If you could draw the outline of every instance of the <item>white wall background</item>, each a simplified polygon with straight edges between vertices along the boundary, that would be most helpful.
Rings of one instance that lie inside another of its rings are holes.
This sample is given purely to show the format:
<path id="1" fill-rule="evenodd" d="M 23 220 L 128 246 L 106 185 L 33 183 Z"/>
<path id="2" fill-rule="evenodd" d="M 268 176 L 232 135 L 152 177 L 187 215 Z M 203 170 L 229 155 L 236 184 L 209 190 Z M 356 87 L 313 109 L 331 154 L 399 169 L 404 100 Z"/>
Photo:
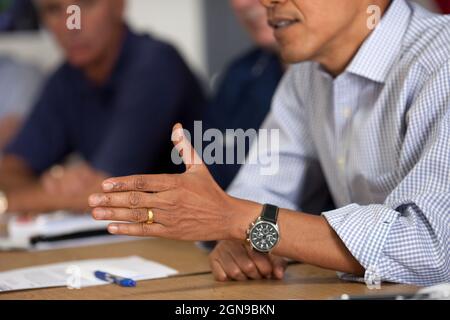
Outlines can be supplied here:
<path id="1" fill-rule="evenodd" d="M 164 39 L 169 41 L 176 46 L 185 57 L 195 70 L 204 74 L 206 73 L 206 47 L 204 42 L 205 36 L 204 31 L 203 0 L 128 0 L 127 16 L 130 23 L 136 30 L 144 31 L 148 31 Z"/>
<path id="2" fill-rule="evenodd" d="M 204 41 L 203 12 L 203 0 L 128 0 L 126 17 L 132 27 L 139 31 L 150 32 L 157 37 L 170 42 L 177 47 L 193 69 L 202 75 L 206 75 L 206 53 Z M 0 35 L 0 53 L 6 53 L 18 59 L 31 62 L 38 65 L 45 70 L 51 69 L 57 65 L 60 60 L 60 54 L 50 36 L 45 31 L 35 33 L 20 33 L 12 35 Z"/>

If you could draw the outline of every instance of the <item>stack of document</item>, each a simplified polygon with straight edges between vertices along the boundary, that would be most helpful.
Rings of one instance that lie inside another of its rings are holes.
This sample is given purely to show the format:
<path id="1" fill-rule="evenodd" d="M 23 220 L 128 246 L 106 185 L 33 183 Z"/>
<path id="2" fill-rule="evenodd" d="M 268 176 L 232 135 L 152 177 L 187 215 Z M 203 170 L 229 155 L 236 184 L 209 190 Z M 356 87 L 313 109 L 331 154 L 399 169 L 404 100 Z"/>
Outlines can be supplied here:
<path id="1" fill-rule="evenodd" d="M 56 287 L 66 287 L 70 289 L 79 289 L 92 286 L 104 285 L 109 283 L 98 279 L 94 275 L 95 271 L 101 271 L 137 281 L 169 277 L 178 274 L 178 271 L 164 265 L 135 256 L 112 259 L 84 260 L 67 262 L 13 270 L 0 273 L 0 292 L 7 292 L 23 290 Z"/>
<path id="2" fill-rule="evenodd" d="M 77 214 L 62 211 L 46 214 L 41 214 L 31 219 L 24 219 L 17 216 L 11 218 L 8 224 L 8 234 L 14 238 L 30 238 L 40 236 L 52 237 L 82 232 L 86 231 L 102 230 L 106 229 L 108 222 L 94 220 L 90 214 Z"/>
<path id="3" fill-rule="evenodd" d="M 7 226 L 7 238 L 0 239 L 0 249 L 30 249 L 38 243 L 49 243 L 73 239 L 98 236 L 107 234 L 106 229 L 108 222 L 94 220 L 90 214 L 76 214 L 64 212 L 57 212 L 53 213 L 37 215 L 35 218 L 25 219 L 19 216 L 12 216 L 9 220 Z"/>

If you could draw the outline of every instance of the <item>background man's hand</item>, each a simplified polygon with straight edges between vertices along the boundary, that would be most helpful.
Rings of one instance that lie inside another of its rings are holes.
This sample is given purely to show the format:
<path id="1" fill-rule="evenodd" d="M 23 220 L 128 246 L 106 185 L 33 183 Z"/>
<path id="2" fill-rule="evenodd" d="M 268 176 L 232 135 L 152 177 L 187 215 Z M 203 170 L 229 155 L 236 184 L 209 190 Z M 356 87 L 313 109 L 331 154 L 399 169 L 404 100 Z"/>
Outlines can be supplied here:
<path id="1" fill-rule="evenodd" d="M 80 163 L 63 166 L 59 165 L 53 167 L 42 175 L 41 179 L 41 183 L 45 191 L 50 194 L 56 196 L 68 196 L 85 195 L 88 190 L 94 191 L 97 187 L 107 176 L 95 170 L 89 165 L 83 162 Z"/>
<path id="2" fill-rule="evenodd" d="M 8 200 L 8 212 L 13 213 L 28 214 L 37 214 L 62 210 L 74 212 L 88 212 L 89 208 L 87 199 L 90 194 L 101 191 L 101 182 L 108 176 L 94 169 L 87 164 L 80 164 L 65 168 L 61 167 L 53 171 L 52 173 L 48 172 L 41 177 L 37 177 L 33 171 L 26 162 L 19 157 L 12 155 L 6 155 L 1 159 L 0 170 L 0 190 L 6 193 Z"/>
<path id="3" fill-rule="evenodd" d="M 287 266 L 287 261 L 283 258 L 277 257 L 269 254 L 267 255 L 260 254 L 250 249 L 250 247 L 239 241 L 233 241 L 225 240 L 219 242 L 210 255 L 209 259 L 211 268 L 214 276 L 216 280 L 221 281 L 233 280 L 242 281 L 248 280 L 273 279 L 281 280 L 284 276 L 285 270 Z"/>

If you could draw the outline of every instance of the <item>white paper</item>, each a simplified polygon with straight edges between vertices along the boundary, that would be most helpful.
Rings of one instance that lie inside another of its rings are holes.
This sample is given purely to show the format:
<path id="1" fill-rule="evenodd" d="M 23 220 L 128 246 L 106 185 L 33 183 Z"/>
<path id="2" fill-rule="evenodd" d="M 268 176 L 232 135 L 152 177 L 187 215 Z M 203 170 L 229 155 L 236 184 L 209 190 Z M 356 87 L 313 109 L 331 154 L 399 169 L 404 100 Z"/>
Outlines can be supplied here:
<path id="1" fill-rule="evenodd" d="M 8 223 L 8 235 L 12 238 L 30 238 L 36 236 L 56 236 L 69 234 L 79 232 L 107 229 L 108 221 L 98 221 L 92 218 L 91 214 L 72 213 L 61 211 L 53 213 L 43 214 L 37 215 L 29 220 L 24 220 L 18 215 L 12 216 Z"/>
<path id="2" fill-rule="evenodd" d="M 168 277 L 177 274 L 178 271 L 164 265 L 135 256 L 110 259 L 84 260 L 19 269 L 0 273 L 0 292 L 6 292 L 33 289 L 56 287 L 81 288 L 100 285 L 104 285 L 108 283 L 98 279 L 94 276 L 94 271 L 101 271 L 116 275 L 121 277 L 130 278 L 136 281 Z"/>

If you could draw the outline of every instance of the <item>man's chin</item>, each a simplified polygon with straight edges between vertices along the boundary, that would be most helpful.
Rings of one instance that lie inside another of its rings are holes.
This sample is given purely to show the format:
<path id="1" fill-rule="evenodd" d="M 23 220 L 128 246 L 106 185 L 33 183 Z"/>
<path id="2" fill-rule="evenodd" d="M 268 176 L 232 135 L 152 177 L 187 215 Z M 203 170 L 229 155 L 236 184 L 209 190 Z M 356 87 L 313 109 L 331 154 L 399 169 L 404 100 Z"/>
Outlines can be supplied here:
<path id="1" fill-rule="evenodd" d="M 77 68 L 81 68 L 87 65 L 89 65 L 92 60 L 88 55 L 67 55 L 66 57 L 69 64 L 74 67 Z"/>
<path id="2" fill-rule="evenodd" d="M 281 47 L 280 52 L 281 57 L 285 64 L 294 64 L 307 61 L 310 60 L 308 56 L 298 50 L 294 50 L 291 48 L 285 48 Z"/>

